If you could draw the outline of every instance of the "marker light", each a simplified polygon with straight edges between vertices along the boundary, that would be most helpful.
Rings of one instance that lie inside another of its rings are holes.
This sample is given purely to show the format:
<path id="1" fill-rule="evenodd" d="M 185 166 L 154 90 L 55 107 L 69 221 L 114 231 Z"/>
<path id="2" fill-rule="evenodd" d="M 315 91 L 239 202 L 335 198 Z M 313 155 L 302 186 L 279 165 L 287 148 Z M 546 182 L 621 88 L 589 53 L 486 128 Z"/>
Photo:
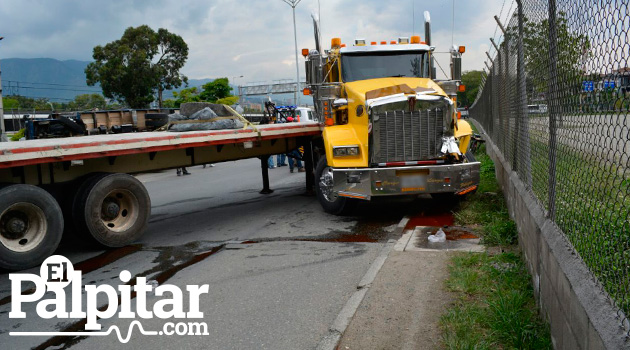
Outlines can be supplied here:
<path id="1" fill-rule="evenodd" d="M 459 46 L 458 50 L 460 54 L 463 54 L 465 51 L 465 46 Z"/>
<path id="2" fill-rule="evenodd" d="M 390 44 L 396 44 L 397 42 L 392 40 L 391 42 L 390 40 Z"/>
<path id="3" fill-rule="evenodd" d="M 305 57 L 307 57 L 309 53 L 309 49 L 305 48 L 303 48 L 302 51 L 302 55 Z"/>
<path id="4" fill-rule="evenodd" d="M 465 92 L 466 90 L 466 86 L 462 84 L 461 83 L 458 87 L 458 91 L 461 92 Z"/>
<path id="5" fill-rule="evenodd" d="M 377 45 L 377 42 L 376 41 L 372 41 L 371 44 L 372 45 Z"/>
<path id="6" fill-rule="evenodd" d="M 311 90 L 308 88 L 304 88 L 303 91 L 303 95 L 307 96 L 310 95 L 311 95 Z"/>
<path id="7" fill-rule="evenodd" d="M 411 39 L 411 44 L 419 44 L 420 42 L 420 36 L 412 36 Z"/>
<path id="8" fill-rule="evenodd" d="M 340 47 L 341 43 L 341 39 L 339 38 L 332 38 L 331 43 L 331 48 L 336 48 Z"/>
<path id="9" fill-rule="evenodd" d="M 380 43 L 381 45 L 385 45 L 388 43 L 385 41 L 381 41 Z"/>

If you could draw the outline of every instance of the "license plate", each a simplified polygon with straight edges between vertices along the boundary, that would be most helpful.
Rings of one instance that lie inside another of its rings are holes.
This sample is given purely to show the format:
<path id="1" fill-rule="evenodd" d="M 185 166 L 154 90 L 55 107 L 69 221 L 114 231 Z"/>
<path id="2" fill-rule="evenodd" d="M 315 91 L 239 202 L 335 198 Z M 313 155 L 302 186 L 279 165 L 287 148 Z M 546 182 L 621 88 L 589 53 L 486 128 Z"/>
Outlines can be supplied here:
<path id="1" fill-rule="evenodd" d="M 405 175 L 400 177 L 401 190 L 404 192 L 421 191 L 426 190 L 427 179 L 426 175 Z"/>

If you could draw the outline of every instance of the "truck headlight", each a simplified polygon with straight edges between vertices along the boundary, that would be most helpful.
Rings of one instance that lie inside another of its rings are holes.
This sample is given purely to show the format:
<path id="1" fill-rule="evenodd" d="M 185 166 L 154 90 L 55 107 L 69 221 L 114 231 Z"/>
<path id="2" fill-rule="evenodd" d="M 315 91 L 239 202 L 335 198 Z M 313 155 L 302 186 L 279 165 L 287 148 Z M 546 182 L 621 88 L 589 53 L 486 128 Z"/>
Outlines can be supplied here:
<path id="1" fill-rule="evenodd" d="M 351 145 L 349 146 L 339 146 L 333 147 L 333 156 L 336 157 L 354 156 L 358 156 L 360 152 L 359 150 L 359 146 L 357 145 Z"/>

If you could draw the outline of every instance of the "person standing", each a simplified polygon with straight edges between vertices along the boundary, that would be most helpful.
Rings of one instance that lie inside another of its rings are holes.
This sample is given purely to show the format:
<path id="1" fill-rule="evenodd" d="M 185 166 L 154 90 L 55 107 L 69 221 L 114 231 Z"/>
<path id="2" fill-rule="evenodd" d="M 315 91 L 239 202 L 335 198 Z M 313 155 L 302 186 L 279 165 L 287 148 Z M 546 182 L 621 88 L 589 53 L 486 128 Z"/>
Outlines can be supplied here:
<path id="1" fill-rule="evenodd" d="M 288 165 L 286 163 L 287 154 L 278 154 L 276 157 L 277 166 L 279 167 Z M 289 161 L 290 163 L 290 160 Z"/>
<path id="2" fill-rule="evenodd" d="M 294 162 L 295 162 L 298 168 L 298 172 L 305 172 L 305 170 L 302 164 L 301 160 L 302 156 L 299 151 L 296 149 L 292 151 L 287 155 L 289 159 L 288 161 L 289 163 L 290 173 L 294 173 Z"/>

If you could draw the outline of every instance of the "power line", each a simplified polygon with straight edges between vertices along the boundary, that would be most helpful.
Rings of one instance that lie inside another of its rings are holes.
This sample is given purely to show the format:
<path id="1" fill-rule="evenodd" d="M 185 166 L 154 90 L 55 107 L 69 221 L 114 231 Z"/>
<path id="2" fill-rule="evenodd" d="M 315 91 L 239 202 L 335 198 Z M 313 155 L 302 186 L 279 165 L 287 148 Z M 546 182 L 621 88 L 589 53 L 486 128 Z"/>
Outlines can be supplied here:
<path id="1" fill-rule="evenodd" d="M 25 97 L 23 98 L 40 99 L 44 99 L 49 100 L 54 102 L 56 100 L 70 101 L 74 101 L 74 99 L 65 98 L 55 97 L 34 96 L 24 95 L 7 95 L 6 98 L 10 98 L 14 96 Z"/>
<path id="2" fill-rule="evenodd" d="M 66 84 L 48 83 L 43 83 L 29 82 L 19 81 L 9 80 L 5 80 L 5 82 L 9 82 L 22 84 L 41 85 L 61 86 L 69 87 L 73 87 L 90 88 L 89 86 L 83 85 L 70 85 Z M 101 88 L 95 87 L 93 88 L 97 89 Z"/>
<path id="3" fill-rule="evenodd" d="M 83 92 L 100 92 L 103 90 L 88 90 L 74 89 L 54 88 L 33 87 L 28 86 L 19 86 L 18 89 L 24 89 L 43 90 L 63 91 Z"/>

